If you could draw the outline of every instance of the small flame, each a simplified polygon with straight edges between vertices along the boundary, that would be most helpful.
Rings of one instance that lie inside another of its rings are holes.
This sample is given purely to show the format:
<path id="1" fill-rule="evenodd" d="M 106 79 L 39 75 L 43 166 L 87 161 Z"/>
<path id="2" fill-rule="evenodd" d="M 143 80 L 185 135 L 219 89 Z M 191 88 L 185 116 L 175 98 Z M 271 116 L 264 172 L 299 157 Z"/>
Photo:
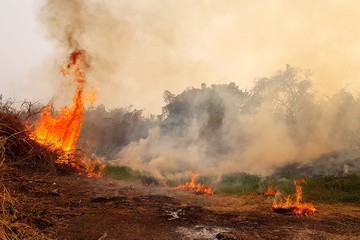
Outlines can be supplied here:
<path id="1" fill-rule="evenodd" d="M 202 184 L 198 183 L 196 183 L 196 179 L 197 179 L 199 175 L 194 173 L 190 173 L 191 177 L 191 181 L 184 184 L 185 185 L 180 185 L 175 188 L 178 190 L 191 190 L 195 192 L 196 193 L 207 195 L 213 195 L 213 191 L 211 187 L 206 187 Z"/>
<path id="2" fill-rule="evenodd" d="M 57 161 L 58 164 L 70 165 L 72 167 L 76 169 L 82 174 L 89 176 L 97 176 L 100 174 L 95 172 L 96 161 L 89 164 L 87 160 L 83 157 L 74 157 L 75 155 L 76 143 L 82 126 L 85 107 L 84 106 L 85 102 L 90 102 L 91 105 L 96 99 L 96 94 L 93 92 L 84 92 L 85 84 L 86 83 L 85 74 L 82 68 L 90 67 L 86 59 L 85 51 L 77 50 L 70 54 L 69 61 L 64 68 L 61 68 L 61 73 L 65 76 L 69 75 L 73 77 L 76 83 L 76 88 L 71 107 L 65 106 L 59 109 L 59 113 L 55 116 L 51 113 L 52 105 L 48 104 L 43 111 L 40 118 L 36 123 L 31 138 L 43 145 L 49 146 L 52 150 L 62 150 L 63 154 Z"/>
<path id="3" fill-rule="evenodd" d="M 302 200 L 302 188 L 301 184 L 305 184 L 306 183 L 305 179 L 300 179 L 298 180 L 294 180 L 294 184 L 296 188 L 296 192 L 295 201 L 293 202 L 290 195 L 287 196 L 283 198 L 280 198 L 280 202 L 278 204 L 275 199 L 272 206 L 273 210 L 277 212 L 286 213 L 290 213 L 294 215 L 303 215 L 308 216 L 306 215 L 312 214 L 316 212 L 316 210 L 315 206 L 311 203 L 303 203 Z"/>
<path id="4" fill-rule="evenodd" d="M 277 194 L 277 190 L 275 189 L 271 186 L 269 186 L 265 192 L 262 194 L 265 196 L 275 196 Z"/>

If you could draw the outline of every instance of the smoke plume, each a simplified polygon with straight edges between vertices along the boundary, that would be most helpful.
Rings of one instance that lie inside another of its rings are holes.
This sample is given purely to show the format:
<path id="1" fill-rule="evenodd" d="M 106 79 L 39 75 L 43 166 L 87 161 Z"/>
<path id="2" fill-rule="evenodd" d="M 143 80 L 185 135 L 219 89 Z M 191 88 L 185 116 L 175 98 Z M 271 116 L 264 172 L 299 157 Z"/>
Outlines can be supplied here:
<path id="1" fill-rule="evenodd" d="M 269 76 L 287 63 L 305 69 L 312 69 L 314 85 L 321 94 L 331 94 L 341 87 L 349 87 L 353 93 L 359 90 L 360 86 L 357 80 L 360 76 L 360 69 L 357 65 L 360 46 L 360 24 L 358 17 L 359 2 L 355 1 L 320 0 L 315 2 L 296 0 L 291 2 L 284 0 L 264 2 L 259 0 L 249 1 L 198 1 L 186 0 L 182 1 L 164 0 L 154 1 L 112 0 L 108 1 L 90 0 L 46 0 L 39 8 L 39 17 L 46 30 L 47 37 L 55 42 L 57 51 L 52 59 L 61 59 L 77 47 L 86 50 L 92 58 L 92 69 L 88 76 L 98 89 L 99 95 L 98 101 L 111 108 L 132 105 L 136 108 L 145 109 L 149 113 L 160 113 L 162 104 L 162 91 L 167 90 L 179 94 L 189 86 L 198 86 L 202 83 L 215 84 L 234 82 L 243 88 L 251 88 L 253 79 L 260 76 Z M 51 68 L 60 64 L 49 64 Z M 50 73 L 46 78 L 52 78 Z"/>
<path id="2" fill-rule="evenodd" d="M 115 163 L 126 165 L 139 170 L 150 172 L 159 178 L 179 177 L 185 172 L 196 171 L 203 174 L 216 175 L 238 171 L 264 175 L 269 175 L 290 164 L 304 164 L 309 168 L 314 167 L 313 171 L 298 171 L 311 175 L 342 173 L 359 170 L 359 164 L 356 164 L 360 156 L 358 148 L 360 140 L 360 123 L 356 120 L 360 118 L 360 100 L 342 88 L 329 98 L 321 99 L 313 89 L 308 73 L 289 66 L 268 78 L 262 78 L 255 81 L 253 88 L 248 91 L 241 90 L 233 83 L 208 87 L 204 85 L 200 88 L 191 88 L 176 96 L 169 93 L 164 95 L 168 103 L 163 109 L 163 119 L 156 127 L 150 128 L 148 137 L 130 143 L 121 150 Z M 281 172 L 286 172 L 284 168 Z"/>
<path id="3" fill-rule="evenodd" d="M 47 37 L 55 41 L 57 48 L 53 59 L 61 59 L 74 49 L 84 49 L 91 58 L 91 67 L 87 73 L 89 80 L 98 90 L 100 96 L 99 101 L 109 108 L 131 105 L 160 115 L 147 117 L 142 111 L 123 108 L 107 111 L 103 106 L 88 111 L 79 143 L 92 153 L 122 165 L 127 165 L 138 170 L 150 172 L 159 179 L 181 176 L 188 171 L 196 171 L 202 174 L 219 174 L 238 171 L 260 174 L 270 174 L 290 163 L 310 161 L 321 157 L 325 153 L 352 149 L 352 159 L 356 159 L 359 134 L 360 102 L 356 95 L 360 86 L 355 80 L 360 77 L 360 70 L 355 64 L 358 60 L 360 28 L 355 0 L 344 2 L 323 0 L 315 2 L 281 0 L 267 3 L 260 1 L 151 1 L 47 0 L 39 10 L 39 18 L 46 28 Z M 312 70 L 313 74 L 287 65 L 283 67 L 286 63 Z M 339 157 L 337 161 L 344 165 L 345 158 Z M 271 76 L 267 78 L 253 79 L 260 76 Z M 160 112 L 164 97 L 165 105 Z"/>
<path id="4" fill-rule="evenodd" d="M 312 175 L 332 175 L 360 171 L 360 153 L 359 149 L 360 137 L 360 100 L 344 88 L 329 97 L 323 98 L 315 91 L 308 71 L 304 71 L 288 65 L 270 77 L 257 79 L 250 90 L 241 89 L 235 83 L 207 85 L 203 84 L 198 88 L 189 88 L 177 95 L 168 91 L 164 93 L 165 106 L 161 115 L 146 117 L 142 111 L 122 108 L 108 111 L 102 105 L 87 111 L 79 144 L 87 151 L 110 161 L 111 164 L 128 166 L 136 170 L 148 172 L 160 179 L 182 177 L 192 171 L 207 175 L 220 175 L 237 171 L 265 175 L 273 174 Z"/>

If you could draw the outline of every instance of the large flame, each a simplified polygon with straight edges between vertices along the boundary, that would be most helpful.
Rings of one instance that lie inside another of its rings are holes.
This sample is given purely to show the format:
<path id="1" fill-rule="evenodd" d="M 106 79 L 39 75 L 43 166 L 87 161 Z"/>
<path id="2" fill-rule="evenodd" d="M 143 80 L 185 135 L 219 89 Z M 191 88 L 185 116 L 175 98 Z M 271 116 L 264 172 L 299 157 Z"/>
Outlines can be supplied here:
<path id="1" fill-rule="evenodd" d="M 178 190 L 191 190 L 195 192 L 196 193 L 208 195 L 213 195 L 213 191 L 211 187 L 206 187 L 202 184 L 198 183 L 196 183 L 196 179 L 198 178 L 198 174 L 192 173 L 190 173 L 191 177 L 191 181 L 184 184 L 185 185 L 180 185 L 175 188 Z"/>
<path id="2" fill-rule="evenodd" d="M 294 180 L 294 184 L 296 188 L 296 190 L 295 201 L 293 202 L 291 197 L 289 194 L 287 197 L 281 198 L 279 203 L 276 202 L 276 198 L 274 201 L 272 207 L 274 211 L 282 213 L 289 213 L 295 215 L 307 215 L 312 214 L 316 212 L 316 210 L 315 206 L 311 203 L 303 203 L 302 200 L 302 188 L 301 184 L 305 184 L 306 183 L 305 179 L 300 179 L 298 180 Z"/>
<path id="3" fill-rule="evenodd" d="M 42 113 L 40 119 L 35 123 L 35 127 L 32 134 L 32 138 L 41 144 L 48 146 L 53 149 L 63 151 L 62 157 L 57 160 L 57 163 L 62 164 L 66 164 L 78 170 L 82 174 L 93 176 L 96 162 L 88 164 L 84 157 L 74 157 L 76 146 L 76 142 L 78 138 L 83 121 L 85 107 L 84 106 L 85 102 L 90 102 L 91 105 L 96 99 L 95 93 L 90 93 L 84 92 L 85 84 L 86 83 L 84 71 L 82 69 L 89 66 L 86 60 L 85 51 L 77 50 L 70 54 L 69 61 L 61 71 L 65 76 L 70 76 L 74 78 L 76 85 L 75 95 L 73 99 L 71 107 L 65 106 L 59 109 L 59 113 L 55 116 L 51 113 L 52 105 L 48 104 Z"/>

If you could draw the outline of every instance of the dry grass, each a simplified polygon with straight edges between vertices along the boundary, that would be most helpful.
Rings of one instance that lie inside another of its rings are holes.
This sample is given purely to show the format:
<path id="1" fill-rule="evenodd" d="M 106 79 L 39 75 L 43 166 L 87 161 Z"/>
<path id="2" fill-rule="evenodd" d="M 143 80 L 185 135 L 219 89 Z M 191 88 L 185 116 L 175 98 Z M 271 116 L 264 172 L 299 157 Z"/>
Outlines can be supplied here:
<path id="1" fill-rule="evenodd" d="M 30 139 L 28 129 L 18 115 L 8 111 L 0 111 L 0 239 L 8 240 L 25 239 L 49 239 L 40 233 L 39 229 L 30 225 L 22 217 L 22 203 L 16 194 L 12 195 L 9 187 L 13 181 L 25 172 L 44 173 L 54 173 L 56 170 L 54 163 L 58 154 L 38 144 Z"/>
<path id="2" fill-rule="evenodd" d="M 49 239 L 42 234 L 36 229 L 25 223 L 18 221 L 18 215 L 19 211 L 16 206 L 17 206 L 17 200 L 11 196 L 8 190 L 2 185 L 3 190 L 0 196 L 0 239 L 8 240 L 23 239 Z"/>
<path id="3" fill-rule="evenodd" d="M 26 223 L 19 222 L 17 215 L 19 211 L 17 208 L 17 199 L 12 197 L 9 191 L 5 186 L 3 181 L 4 176 L 3 176 L 6 171 L 5 159 L 6 149 L 5 147 L 7 138 L 0 136 L 0 178 L 1 183 L 0 206 L 0 239 L 6 240 L 27 239 L 48 239 Z"/>
<path id="4" fill-rule="evenodd" d="M 23 170 L 30 170 L 38 172 L 55 172 L 56 170 L 54 163 L 57 158 L 59 153 L 52 151 L 48 148 L 45 147 L 30 139 L 29 134 L 29 130 L 22 120 L 17 114 L 0 112 L 0 137 L 3 144 L 3 161 L 7 162 L 7 166 L 12 165 Z"/>
<path id="5" fill-rule="evenodd" d="M 75 167 L 71 164 L 59 164 L 58 161 L 64 154 L 61 150 L 54 150 L 49 146 L 42 145 L 31 139 L 31 132 L 30 128 L 20 115 L 7 106 L 0 105 L 0 239 L 8 240 L 19 239 L 50 239 L 41 233 L 43 224 L 47 224 L 47 219 L 42 219 L 42 216 L 37 216 L 34 212 L 34 207 L 37 203 L 31 196 L 31 191 L 24 194 L 18 190 L 26 187 L 30 179 L 45 177 L 49 175 L 66 174 L 79 174 L 88 170 L 85 163 L 79 167 Z M 82 152 L 76 152 L 76 156 L 65 156 L 68 158 L 78 159 Z M 89 165 L 95 171 L 96 165 Z M 85 157 L 80 158 L 85 160 Z"/>

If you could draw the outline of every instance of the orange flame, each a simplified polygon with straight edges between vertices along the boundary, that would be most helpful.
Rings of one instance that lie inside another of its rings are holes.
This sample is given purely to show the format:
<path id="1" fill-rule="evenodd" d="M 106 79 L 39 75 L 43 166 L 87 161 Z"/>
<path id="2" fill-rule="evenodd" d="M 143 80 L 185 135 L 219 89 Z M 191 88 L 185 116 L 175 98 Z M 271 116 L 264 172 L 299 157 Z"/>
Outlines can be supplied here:
<path id="1" fill-rule="evenodd" d="M 301 184 L 305 184 L 306 183 L 305 179 L 301 179 L 297 180 L 294 180 L 294 184 L 296 188 L 296 193 L 295 200 L 293 203 L 290 194 L 286 197 L 282 198 L 280 198 L 280 203 L 277 203 L 275 199 L 272 206 L 273 210 L 277 212 L 284 213 L 290 213 L 294 215 L 307 215 L 312 214 L 316 212 L 316 210 L 315 206 L 311 203 L 302 203 L 302 188 Z"/>
<path id="2" fill-rule="evenodd" d="M 196 183 L 196 179 L 198 178 L 198 174 L 192 173 L 190 173 L 191 177 L 191 181 L 184 184 L 185 185 L 180 185 L 175 188 L 178 190 L 191 190 L 195 192 L 196 193 L 207 195 L 213 195 L 213 191 L 211 187 L 206 187 L 203 185 L 199 183 Z"/>
<path id="3" fill-rule="evenodd" d="M 94 176 L 98 175 L 94 171 L 97 162 L 88 163 L 83 157 L 70 157 L 75 155 L 76 144 L 83 121 L 84 111 L 85 110 L 84 103 L 89 101 L 91 105 L 95 101 L 96 97 L 95 93 L 84 93 L 85 83 L 86 83 L 85 74 L 82 69 L 89 66 L 86 60 L 85 51 L 77 50 L 70 54 L 69 62 L 61 71 L 65 76 L 69 75 L 73 77 L 76 83 L 76 88 L 71 107 L 66 106 L 61 108 L 56 116 L 51 113 L 52 105 L 49 103 L 42 113 L 40 119 L 35 123 L 35 127 L 32 133 L 32 138 L 41 144 L 48 146 L 52 149 L 57 150 L 62 150 L 64 154 L 57 161 L 56 163 L 68 165 L 76 169 L 82 174 L 90 176 Z"/>
<path id="4" fill-rule="evenodd" d="M 265 196 L 275 196 L 277 192 L 278 191 L 271 186 L 269 186 L 265 192 L 262 194 Z"/>

